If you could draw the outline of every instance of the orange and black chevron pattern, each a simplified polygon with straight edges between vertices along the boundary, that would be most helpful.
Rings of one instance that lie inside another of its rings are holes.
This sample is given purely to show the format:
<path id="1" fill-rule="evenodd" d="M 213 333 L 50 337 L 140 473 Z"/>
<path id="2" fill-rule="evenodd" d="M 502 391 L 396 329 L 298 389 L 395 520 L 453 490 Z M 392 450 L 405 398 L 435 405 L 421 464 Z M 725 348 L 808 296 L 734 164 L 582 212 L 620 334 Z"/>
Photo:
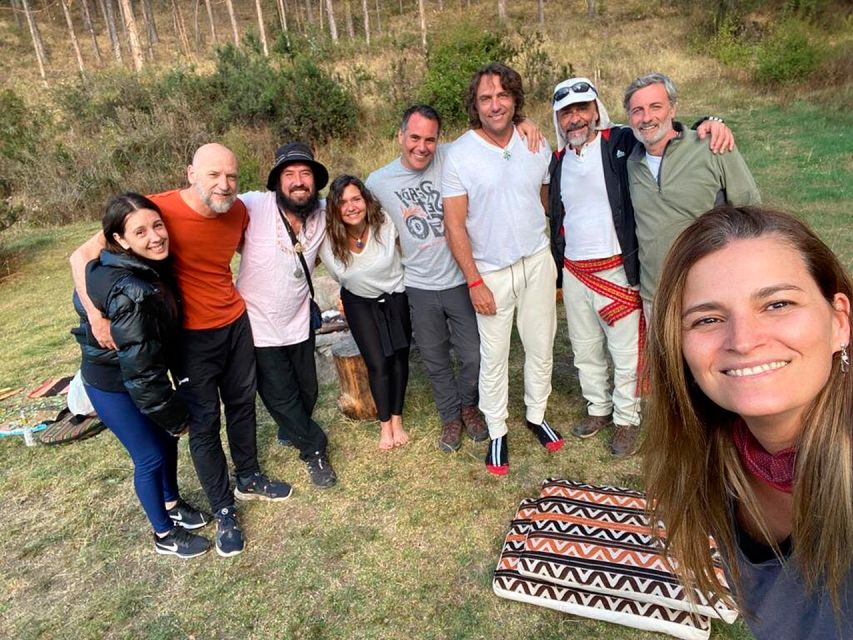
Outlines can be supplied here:
<path id="1" fill-rule="evenodd" d="M 573 588 L 551 582 L 545 579 L 529 577 L 519 574 L 518 567 L 526 552 L 526 540 L 535 527 L 531 517 L 537 514 L 537 500 L 524 500 L 521 504 L 504 542 L 503 548 L 493 580 L 493 591 L 500 597 L 547 607 L 575 615 L 616 623 L 635 628 L 669 634 L 687 640 L 706 640 L 710 633 L 710 624 L 707 617 L 687 611 L 670 608 L 660 603 L 643 602 L 626 597 Z"/>

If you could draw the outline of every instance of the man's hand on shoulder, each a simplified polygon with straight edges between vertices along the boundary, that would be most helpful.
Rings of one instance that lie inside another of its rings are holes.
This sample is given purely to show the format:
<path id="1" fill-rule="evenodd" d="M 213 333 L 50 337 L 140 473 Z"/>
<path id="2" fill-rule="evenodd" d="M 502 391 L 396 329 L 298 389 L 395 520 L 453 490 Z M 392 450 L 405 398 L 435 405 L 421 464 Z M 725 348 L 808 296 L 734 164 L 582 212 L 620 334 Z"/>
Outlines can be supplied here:
<path id="1" fill-rule="evenodd" d="M 517 125 L 519 135 L 527 141 L 528 149 L 531 153 L 537 153 L 541 147 L 545 144 L 546 140 L 539 128 L 530 119 L 526 118 Z"/>
<path id="2" fill-rule="evenodd" d="M 700 140 L 704 140 L 706 136 L 710 134 L 710 148 L 713 154 L 721 154 L 733 151 L 735 144 L 734 137 L 732 131 L 721 119 L 715 119 L 709 118 L 700 123 L 696 130 Z"/>

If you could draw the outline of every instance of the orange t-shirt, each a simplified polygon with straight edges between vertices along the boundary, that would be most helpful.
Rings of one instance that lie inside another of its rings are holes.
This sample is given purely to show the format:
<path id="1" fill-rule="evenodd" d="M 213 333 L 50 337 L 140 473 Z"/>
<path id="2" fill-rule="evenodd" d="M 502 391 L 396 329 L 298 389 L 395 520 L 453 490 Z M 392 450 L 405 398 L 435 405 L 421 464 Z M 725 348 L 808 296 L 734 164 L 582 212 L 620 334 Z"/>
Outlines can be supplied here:
<path id="1" fill-rule="evenodd" d="M 148 197 L 160 207 L 169 235 L 170 249 L 183 303 L 183 327 L 192 330 L 221 328 L 235 321 L 245 311 L 245 303 L 234 285 L 230 264 L 248 224 L 248 213 L 243 203 L 238 199 L 228 212 L 215 218 L 207 218 L 197 213 L 185 203 L 180 194 L 180 190 L 173 190 Z"/>

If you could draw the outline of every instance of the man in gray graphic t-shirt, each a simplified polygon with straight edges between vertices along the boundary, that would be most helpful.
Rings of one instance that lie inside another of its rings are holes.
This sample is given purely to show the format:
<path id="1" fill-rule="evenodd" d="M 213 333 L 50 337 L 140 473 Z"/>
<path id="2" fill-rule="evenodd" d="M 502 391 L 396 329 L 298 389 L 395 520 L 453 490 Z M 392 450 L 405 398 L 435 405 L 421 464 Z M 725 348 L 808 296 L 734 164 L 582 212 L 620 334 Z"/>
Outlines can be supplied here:
<path id="1" fill-rule="evenodd" d="M 440 192 L 442 166 L 446 145 L 438 146 L 441 122 L 439 114 L 428 105 L 414 105 L 404 112 L 398 136 L 401 152 L 400 157 L 369 175 L 366 184 L 396 225 L 399 233 L 404 269 L 404 281 L 410 306 L 415 339 L 432 385 L 434 398 L 444 426 L 438 444 L 443 451 L 454 451 L 460 447 L 463 425 L 471 439 L 482 442 L 488 435 L 483 419 L 477 408 L 480 354 L 477 324 L 465 280 L 446 243 L 442 200 Z M 455 352 L 459 366 L 458 375 L 454 373 L 450 348 Z"/>

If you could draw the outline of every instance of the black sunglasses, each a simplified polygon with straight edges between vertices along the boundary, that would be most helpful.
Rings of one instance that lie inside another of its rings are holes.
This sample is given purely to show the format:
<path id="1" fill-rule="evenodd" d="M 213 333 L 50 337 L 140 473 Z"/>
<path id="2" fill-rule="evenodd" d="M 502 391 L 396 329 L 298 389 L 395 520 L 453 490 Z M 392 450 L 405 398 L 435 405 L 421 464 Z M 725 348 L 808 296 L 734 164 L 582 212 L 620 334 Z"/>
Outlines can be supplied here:
<path id="1" fill-rule="evenodd" d="M 587 82 L 578 82 L 570 86 L 561 88 L 555 92 L 552 100 L 552 104 L 555 104 L 563 99 L 571 93 L 586 93 L 591 91 L 597 96 L 597 92 L 594 86 Z"/>

